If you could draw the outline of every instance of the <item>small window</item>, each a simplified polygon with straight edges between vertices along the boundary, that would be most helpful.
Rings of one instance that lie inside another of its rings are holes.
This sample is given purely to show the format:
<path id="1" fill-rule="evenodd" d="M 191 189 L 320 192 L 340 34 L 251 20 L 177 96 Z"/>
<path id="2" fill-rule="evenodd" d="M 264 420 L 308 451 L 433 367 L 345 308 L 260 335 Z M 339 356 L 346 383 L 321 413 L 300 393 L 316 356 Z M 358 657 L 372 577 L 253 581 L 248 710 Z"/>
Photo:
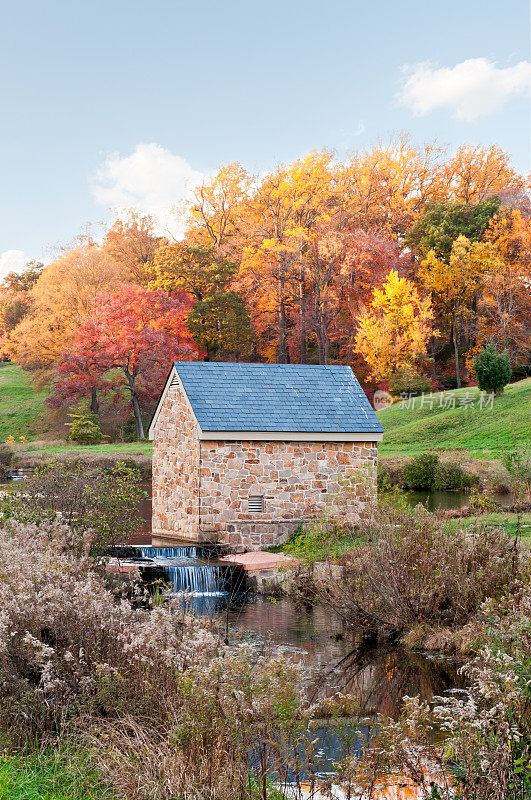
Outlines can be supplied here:
<path id="1" fill-rule="evenodd" d="M 264 509 L 264 496 L 250 496 L 248 501 L 249 513 L 263 513 Z"/>

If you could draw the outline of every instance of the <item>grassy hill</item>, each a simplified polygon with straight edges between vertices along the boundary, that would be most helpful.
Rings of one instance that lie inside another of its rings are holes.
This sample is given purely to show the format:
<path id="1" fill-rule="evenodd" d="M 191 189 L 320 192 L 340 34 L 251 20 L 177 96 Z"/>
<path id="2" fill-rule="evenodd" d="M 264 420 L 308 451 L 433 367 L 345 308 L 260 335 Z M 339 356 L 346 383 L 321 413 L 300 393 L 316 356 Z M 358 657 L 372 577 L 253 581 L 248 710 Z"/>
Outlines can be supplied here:
<path id="1" fill-rule="evenodd" d="M 384 440 L 378 449 L 382 455 L 407 455 L 420 453 L 430 448 L 455 450 L 460 449 L 466 450 L 476 457 L 486 459 L 499 457 L 503 451 L 511 446 L 513 432 L 519 442 L 531 443 L 531 378 L 507 386 L 503 395 L 495 399 L 492 407 L 479 408 L 479 389 L 468 388 L 432 394 L 433 408 L 419 398 L 415 398 L 414 406 L 410 408 L 402 407 L 400 402 L 378 413 L 385 431 Z M 444 402 L 452 404 L 455 400 L 455 408 L 444 407 Z"/>
<path id="2" fill-rule="evenodd" d="M 29 379 L 28 375 L 19 366 L 3 362 L 0 366 L 0 442 L 4 442 L 10 435 L 17 439 L 22 436 L 28 439 L 42 438 L 48 429 L 45 420 L 45 405 L 46 391 L 36 391 Z"/>

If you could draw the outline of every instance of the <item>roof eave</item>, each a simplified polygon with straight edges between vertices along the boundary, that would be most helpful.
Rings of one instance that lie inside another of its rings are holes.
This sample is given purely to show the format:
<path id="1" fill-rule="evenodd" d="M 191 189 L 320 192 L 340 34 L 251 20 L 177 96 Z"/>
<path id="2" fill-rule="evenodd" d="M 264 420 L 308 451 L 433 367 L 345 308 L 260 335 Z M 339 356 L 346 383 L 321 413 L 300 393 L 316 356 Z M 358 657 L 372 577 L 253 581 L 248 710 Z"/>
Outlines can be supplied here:
<path id="1" fill-rule="evenodd" d="M 383 440 L 383 432 L 333 432 L 311 431 L 229 431 L 225 430 L 215 431 L 200 429 L 198 435 L 200 440 L 228 440 L 251 441 L 292 441 L 327 442 L 378 442 Z"/>

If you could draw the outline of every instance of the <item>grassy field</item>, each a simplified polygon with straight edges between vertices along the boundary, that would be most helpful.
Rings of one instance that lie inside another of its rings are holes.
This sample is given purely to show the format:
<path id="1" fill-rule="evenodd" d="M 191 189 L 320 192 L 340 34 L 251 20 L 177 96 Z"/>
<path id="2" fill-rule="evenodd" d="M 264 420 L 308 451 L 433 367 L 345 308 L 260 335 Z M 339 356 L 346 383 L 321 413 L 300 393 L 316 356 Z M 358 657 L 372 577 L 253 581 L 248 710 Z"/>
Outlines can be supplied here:
<path id="1" fill-rule="evenodd" d="M 36 391 L 29 381 L 27 374 L 17 365 L 2 363 L 0 367 L 0 441 L 5 441 L 10 435 L 17 439 L 22 436 L 28 439 L 41 438 L 47 431 L 45 419 L 45 405 L 46 391 Z"/>
<path id="2" fill-rule="evenodd" d="M 54 436 L 46 419 L 46 408 L 45 401 L 48 391 L 36 391 L 26 372 L 19 366 L 3 362 L 0 366 L 0 442 L 5 442 L 11 435 L 17 442 L 17 450 L 37 455 L 60 455 L 71 452 L 80 453 L 104 454 L 121 453 L 125 455 L 137 453 L 151 457 L 152 445 L 150 441 L 84 446 L 76 445 L 72 443 L 62 444 L 52 441 L 48 444 L 43 437 L 47 435 Z M 28 443 L 23 445 L 18 444 L 20 437 L 27 439 Z"/>
<path id="3" fill-rule="evenodd" d="M 478 524 L 488 526 L 500 526 L 511 536 L 515 536 L 517 525 L 517 515 L 514 513 L 499 511 L 478 516 L 474 516 L 452 521 L 455 525 L 464 526 L 469 526 L 477 523 Z M 521 515 L 520 528 L 520 537 L 527 539 L 531 539 L 531 513 L 524 513 Z"/>
<path id="4" fill-rule="evenodd" d="M 511 446 L 513 431 L 517 441 L 530 443 L 531 439 L 531 378 L 507 386 L 503 395 L 495 399 L 492 407 L 480 408 L 480 394 L 478 388 L 468 388 L 432 394 L 430 398 L 432 404 L 414 397 L 414 407 L 404 408 L 400 402 L 378 413 L 385 430 L 384 440 L 378 449 L 381 455 L 414 455 L 431 448 L 442 450 L 466 450 L 474 457 L 487 459 L 499 457 L 503 451 Z M 455 408 L 444 408 L 443 403 L 455 404 Z"/>

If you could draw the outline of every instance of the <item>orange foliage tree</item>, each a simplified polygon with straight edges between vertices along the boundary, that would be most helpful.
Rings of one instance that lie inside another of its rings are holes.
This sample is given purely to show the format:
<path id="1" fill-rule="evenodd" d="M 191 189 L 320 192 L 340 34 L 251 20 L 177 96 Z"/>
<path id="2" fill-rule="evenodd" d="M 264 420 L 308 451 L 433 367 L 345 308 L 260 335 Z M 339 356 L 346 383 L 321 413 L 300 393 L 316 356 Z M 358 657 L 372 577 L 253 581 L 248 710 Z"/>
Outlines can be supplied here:
<path id="1" fill-rule="evenodd" d="M 124 269 L 123 275 L 132 281 L 145 286 L 151 278 L 152 266 L 155 254 L 159 247 L 166 243 L 166 239 L 155 234 L 155 219 L 149 215 L 143 215 L 132 208 L 123 219 L 118 219 L 108 231 L 103 242 L 103 248 L 114 260 L 122 265 Z"/>
<path id="2" fill-rule="evenodd" d="M 7 349 L 11 358 L 33 373 L 38 383 L 43 384 L 51 380 L 64 352 L 71 344 L 78 328 L 91 311 L 96 295 L 103 290 L 110 290 L 122 282 L 127 274 L 123 266 L 97 245 L 92 244 L 75 248 L 45 268 L 31 290 L 32 303 L 30 313 L 8 334 Z"/>

